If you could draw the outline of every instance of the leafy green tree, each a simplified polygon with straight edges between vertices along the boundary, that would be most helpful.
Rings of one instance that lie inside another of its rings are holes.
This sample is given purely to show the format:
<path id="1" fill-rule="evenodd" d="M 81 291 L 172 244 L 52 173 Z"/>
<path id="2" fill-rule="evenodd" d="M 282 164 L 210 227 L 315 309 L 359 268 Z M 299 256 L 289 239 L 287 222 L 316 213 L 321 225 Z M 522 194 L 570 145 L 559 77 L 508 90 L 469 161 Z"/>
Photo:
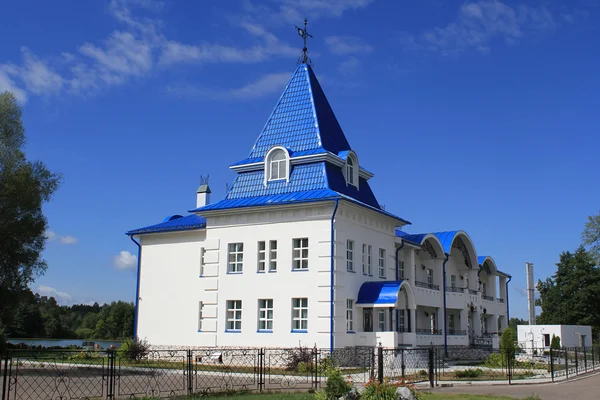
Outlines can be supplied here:
<path id="1" fill-rule="evenodd" d="M 597 215 L 589 216 L 582 234 L 582 239 L 584 246 L 587 246 L 589 251 L 595 259 L 597 264 L 600 264 L 600 213 Z"/>
<path id="2" fill-rule="evenodd" d="M 551 346 L 549 346 L 553 349 L 560 349 L 561 345 L 560 344 L 560 337 L 556 336 L 553 333 L 551 341 Z"/>
<path id="3" fill-rule="evenodd" d="M 60 178 L 57 174 L 50 172 L 42 162 L 27 160 L 24 150 L 25 140 L 25 131 L 21 120 L 22 112 L 13 94 L 5 92 L 0 94 L 0 305 L 0 320 L 10 325 L 19 295 L 34 279 L 45 271 L 47 266 L 40 256 L 46 241 L 45 232 L 47 228 L 47 223 L 42 211 L 42 205 L 50 200 L 52 195 L 59 188 Z"/>
<path id="4" fill-rule="evenodd" d="M 539 281 L 537 286 L 540 296 L 536 303 L 543 309 L 537 320 L 538 324 L 554 324 L 591 325 L 596 333 L 600 327 L 600 310 L 597 306 L 600 302 L 600 270 L 596 265 L 593 255 L 586 251 L 582 245 L 574 253 L 564 251 L 560 256 L 560 260 L 557 264 L 557 272 L 551 277 L 543 281 Z"/>

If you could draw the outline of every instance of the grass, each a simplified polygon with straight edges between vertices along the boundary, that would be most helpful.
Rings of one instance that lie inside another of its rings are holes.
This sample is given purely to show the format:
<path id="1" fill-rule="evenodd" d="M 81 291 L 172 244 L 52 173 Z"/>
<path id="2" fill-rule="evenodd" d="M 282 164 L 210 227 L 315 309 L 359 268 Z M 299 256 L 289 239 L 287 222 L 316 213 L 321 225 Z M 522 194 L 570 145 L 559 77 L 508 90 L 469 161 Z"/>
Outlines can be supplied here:
<path id="1" fill-rule="evenodd" d="M 496 396 L 482 395 L 462 394 L 436 393 L 423 392 L 420 397 L 424 400 L 516 400 L 512 397 Z"/>

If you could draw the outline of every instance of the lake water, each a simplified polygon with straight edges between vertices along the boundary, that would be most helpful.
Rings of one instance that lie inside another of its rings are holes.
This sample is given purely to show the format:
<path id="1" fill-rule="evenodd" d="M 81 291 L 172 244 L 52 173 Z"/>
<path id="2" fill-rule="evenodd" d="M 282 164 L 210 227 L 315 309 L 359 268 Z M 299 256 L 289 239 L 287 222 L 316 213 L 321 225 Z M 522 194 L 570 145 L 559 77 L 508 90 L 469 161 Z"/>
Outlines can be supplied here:
<path id="1" fill-rule="evenodd" d="M 82 347 L 84 342 L 93 342 L 98 345 L 102 348 L 106 349 L 113 345 L 118 348 L 122 342 L 120 341 L 94 340 L 74 339 L 20 339 L 8 339 L 7 342 L 15 345 L 20 344 L 25 344 L 29 346 L 57 347 L 65 347 L 74 345 Z"/>

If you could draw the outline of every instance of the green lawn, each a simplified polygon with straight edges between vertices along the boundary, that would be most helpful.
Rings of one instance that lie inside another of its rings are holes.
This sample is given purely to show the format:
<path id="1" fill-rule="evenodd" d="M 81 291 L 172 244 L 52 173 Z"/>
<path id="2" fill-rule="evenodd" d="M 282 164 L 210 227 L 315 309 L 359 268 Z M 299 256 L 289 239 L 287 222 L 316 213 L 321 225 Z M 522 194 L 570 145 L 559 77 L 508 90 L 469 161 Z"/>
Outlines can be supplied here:
<path id="1" fill-rule="evenodd" d="M 512 397 L 494 396 L 458 394 L 438 393 L 440 392 L 432 393 L 421 393 L 421 397 L 425 400 L 516 400 Z"/>

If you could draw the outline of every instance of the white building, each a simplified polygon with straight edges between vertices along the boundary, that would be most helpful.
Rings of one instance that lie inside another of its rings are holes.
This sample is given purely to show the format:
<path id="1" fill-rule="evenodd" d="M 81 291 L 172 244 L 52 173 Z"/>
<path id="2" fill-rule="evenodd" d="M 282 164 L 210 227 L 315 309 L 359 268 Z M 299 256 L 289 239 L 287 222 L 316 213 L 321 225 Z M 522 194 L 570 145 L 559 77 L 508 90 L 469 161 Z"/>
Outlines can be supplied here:
<path id="1" fill-rule="evenodd" d="M 485 340 L 498 345 L 498 333 L 508 325 L 508 275 L 499 271 L 492 257 L 478 256 L 471 238 L 463 231 L 409 234 L 403 230 L 409 222 L 383 209 L 368 184 L 374 175 L 360 164 L 359 152 L 351 148 L 310 66 L 299 64 L 247 158 L 230 166 L 238 175 L 224 200 L 209 203 L 210 190 L 204 184 L 197 192 L 197 207 L 186 216 L 174 215 L 158 224 L 127 232 L 139 246 L 136 312 L 136 337 L 147 339 L 153 345 L 196 346 L 291 347 L 300 344 L 330 348 L 381 343 L 385 346 L 467 345 Z"/>
<path id="2" fill-rule="evenodd" d="M 560 347 L 579 348 L 591 346 L 592 342 L 592 331 L 591 326 L 563 325 L 517 325 L 517 337 L 519 345 L 529 354 L 532 348 L 538 350 L 542 349 L 547 350 L 550 348 L 552 337 L 556 336 L 560 338 Z"/>

